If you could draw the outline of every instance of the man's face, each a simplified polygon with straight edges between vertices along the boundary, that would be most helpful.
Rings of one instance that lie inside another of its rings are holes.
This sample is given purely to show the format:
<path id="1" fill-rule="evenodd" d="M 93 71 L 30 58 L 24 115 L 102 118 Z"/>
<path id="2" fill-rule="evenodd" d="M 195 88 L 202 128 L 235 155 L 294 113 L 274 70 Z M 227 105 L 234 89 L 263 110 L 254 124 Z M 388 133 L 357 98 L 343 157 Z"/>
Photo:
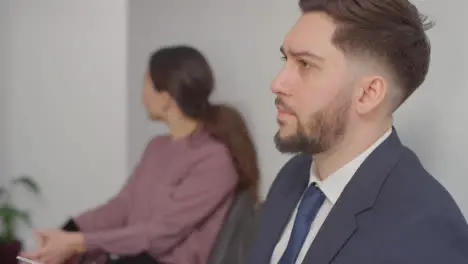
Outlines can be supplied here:
<path id="1" fill-rule="evenodd" d="M 324 152 L 335 146 L 341 139 L 347 129 L 352 105 L 353 83 L 353 76 L 350 68 L 343 53 L 332 44 L 332 37 L 336 27 L 331 18 L 324 13 L 307 13 L 300 18 L 284 39 L 282 50 L 286 61 L 284 66 L 272 83 L 271 90 L 276 94 L 277 118 L 279 125 L 279 130 L 275 137 L 277 148 L 282 152 L 302 152 L 310 154 L 315 154 Z"/>

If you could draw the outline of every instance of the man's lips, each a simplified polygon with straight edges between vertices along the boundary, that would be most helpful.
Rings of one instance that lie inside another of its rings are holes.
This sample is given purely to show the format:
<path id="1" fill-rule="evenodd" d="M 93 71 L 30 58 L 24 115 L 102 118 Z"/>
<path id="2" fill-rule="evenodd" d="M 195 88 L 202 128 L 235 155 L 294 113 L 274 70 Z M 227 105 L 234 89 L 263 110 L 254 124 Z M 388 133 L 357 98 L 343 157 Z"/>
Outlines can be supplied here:
<path id="1" fill-rule="evenodd" d="M 287 117 L 294 116 L 292 112 L 285 109 L 281 107 L 277 107 L 277 118 L 279 119 Z"/>
<path id="2" fill-rule="evenodd" d="M 288 108 L 278 96 L 275 100 L 275 104 L 277 111 L 277 119 L 287 118 L 288 117 L 295 116 L 294 112 L 289 109 L 289 106 Z"/>

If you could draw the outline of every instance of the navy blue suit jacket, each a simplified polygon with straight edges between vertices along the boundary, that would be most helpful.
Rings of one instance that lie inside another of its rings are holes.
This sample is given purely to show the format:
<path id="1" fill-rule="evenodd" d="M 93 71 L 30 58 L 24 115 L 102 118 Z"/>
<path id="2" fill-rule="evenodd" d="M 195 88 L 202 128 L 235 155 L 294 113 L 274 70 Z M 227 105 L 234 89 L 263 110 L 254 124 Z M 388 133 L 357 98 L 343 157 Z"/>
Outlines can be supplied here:
<path id="1" fill-rule="evenodd" d="M 457 205 L 450 195 L 424 168 L 414 153 L 402 144 L 395 131 L 365 160 L 344 190 L 319 231 L 304 260 L 303 264 L 395 264 L 468 264 L 468 225 Z M 274 249 L 303 191 L 307 188 L 312 157 L 305 155 L 298 155 L 293 158 L 281 169 L 270 190 L 264 205 L 259 228 L 246 264 L 269 264 Z"/>

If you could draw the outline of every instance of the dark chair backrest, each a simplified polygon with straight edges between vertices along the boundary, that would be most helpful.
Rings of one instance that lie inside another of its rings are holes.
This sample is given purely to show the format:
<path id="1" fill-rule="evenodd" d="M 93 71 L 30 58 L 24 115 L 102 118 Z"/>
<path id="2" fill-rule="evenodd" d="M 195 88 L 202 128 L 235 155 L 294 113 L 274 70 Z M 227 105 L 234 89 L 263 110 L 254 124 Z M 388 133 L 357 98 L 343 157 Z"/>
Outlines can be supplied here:
<path id="1" fill-rule="evenodd" d="M 253 234 L 256 228 L 257 216 L 258 215 L 255 200 L 249 192 L 244 191 L 237 194 L 221 228 L 211 252 L 207 264 L 243 264 L 252 239 Z"/>

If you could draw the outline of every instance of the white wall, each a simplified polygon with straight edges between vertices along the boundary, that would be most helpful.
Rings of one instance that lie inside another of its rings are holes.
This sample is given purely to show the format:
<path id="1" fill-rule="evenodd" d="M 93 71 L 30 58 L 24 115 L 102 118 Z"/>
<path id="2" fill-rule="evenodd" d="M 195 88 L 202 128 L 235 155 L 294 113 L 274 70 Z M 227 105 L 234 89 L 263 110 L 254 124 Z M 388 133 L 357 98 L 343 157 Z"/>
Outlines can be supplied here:
<path id="1" fill-rule="evenodd" d="M 34 206 L 33 220 L 36 227 L 58 226 L 68 216 L 107 199 L 117 190 L 127 176 L 127 111 L 126 68 L 126 40 L 127 8 L 125 0 L 88 0 L 72 1 L 50 0 L 45 1 L 1 0 L 1 10 L 8 5 L 8 18 L 2 17 L 2 23 L 8 33 L 1 35 L 1 42 L 6 41 L 6 50 L 2 49 L 2 66 L 7 67 L 6 76 L 1 78 L 2 100 L 9 100 L 7 120 L 1 120 L 2 129 L 6 134 L 6 163 L 9 168 L 0 172 L 8 178 L 24 173 L 31 174 L 42 185 L 43 193 L 41 200 L 33 201 L 30 196 L 22 193 L 16 195 L 20 204 Z M 23 229 L 22 234 L 30 246 L 33 241 L 28 229 Z"/>
<path id="2" fill-rule="evenodd" d="M 265 194 L 277 172 L 288 157 L 280 155 L 275 149 L 272 138 L 277 129 L 272 95 L 269 90 L 269 84 L 281 66 L 279 49 L 282 39 L 299 15 L 297 1 L 292 2 L 279 0 L 261 1 L 240 0 L 236 1 L 203 0 L 195 1 L 161 1 L 141 0 L 130 2 L 129 86 L 133 89 L 140 87 L 147 56 L 150 51 L 163 45 L 178 43 L 190 43 L 205 52 L 216 72 L 218 84 L 218 91 L 216 98 L 226 99 L 239 107 L 246 116 L 258 148 L 262 173 L 262 192 Z M 463 153 L 467 150 L 468 119 L 462 111 L 467 108 L 464 102 L 468 96 L 468 79 L 467 75 L 468 53 L 463 47 L 468 46 L 468 33 L 463 33 L 462 24 L 468 4 L 465 0 L 451 0 L 449 5 L 443 1 L 415 1 L 424 11 L 434 16 L 439 24 L 429 34 L 433 44 L 433 60 L 428 80 L 398 112 L 396 126 L 405 143 L 415 150 L 429 170 L 446 186 L 456 199 L 464 211 L 468 216 L 468 181 L 466 177 L 468 169 Z M 143 116 L 138 97 L 130 98 L 129 109 L 132 125 L 129 132 L 130 152 L 130 165 L 135 162 L 149 136 L 162 131 L 159 127 L 153 127 Z M 429 104 L 433 104 L 435 108 L 430 110 Z"/>
<path id="3" fill-rule="evenodd" d="M 4 38 L 8 35 L 8 28 L 6 23 L 9 19 L 9 7 L 8 2 L 0 2 L 0 184 L 3 182 L 7 172 L 6 153 L 5 145 L 6 141 L 6 131 L 5 127 L 7 118 L 7 110 L 6 89 L 4 81 L 8 75 L 7 71 L 8 67 L 7 67 L 5 59 L 7 55 L 7 43 Z"/>

